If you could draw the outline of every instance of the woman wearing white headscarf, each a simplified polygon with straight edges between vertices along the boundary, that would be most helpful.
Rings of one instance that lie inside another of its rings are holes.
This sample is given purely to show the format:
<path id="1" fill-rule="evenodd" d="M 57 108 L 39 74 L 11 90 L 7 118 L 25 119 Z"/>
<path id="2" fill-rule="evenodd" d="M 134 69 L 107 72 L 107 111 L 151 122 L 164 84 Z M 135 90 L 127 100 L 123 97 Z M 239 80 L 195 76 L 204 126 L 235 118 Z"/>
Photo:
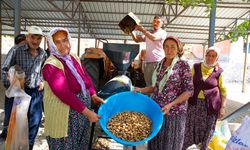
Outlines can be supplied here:
<path id="1" fill-rule="evenodd" d="M 195 63 L 192 69 L 194 88 L 194 92 L 193 96 L 189 100 L 188 112 L 183 150 L 185 150 L 194 143 L 199 146 L 201 150 L 206 150 L 207 147 L 212 137 L 214 132 L 217 119 L 221 118 L 225 115 L 226 97 L 227 91 L 226 93 L 226 88 L 223 81 L 223 73 L 222 75 L 223 69 L 219 65 L 218 60 L 220 53 L 220 49 L 216 47 L 211 47 L 206 50 L 205 61 L 202 63 Z"/>
<path id="2" fill-rule="evenodd" d="M 85 150 L 88 145 L 90 121 L 92 122 L 96 122 L 100 116 L 99 116 L 94 112 L 90 110 L 91 98 L 96 103 L 104 103 L 103 99 L 99 98 L 96 94 L 91 79 L 82 65 L 81 67 L 80 59 L 76 56 L 70 53 L 71 48 L 70 37 L 68 30 L 64 28 L 55 28 L 50 31 L 48 38 L 48 42 L 51 54 L 45 63 L 42 71 L 45 82 L 44 104 L 45 118 L 45 132 L 47 141 L 50 149 Z"/>

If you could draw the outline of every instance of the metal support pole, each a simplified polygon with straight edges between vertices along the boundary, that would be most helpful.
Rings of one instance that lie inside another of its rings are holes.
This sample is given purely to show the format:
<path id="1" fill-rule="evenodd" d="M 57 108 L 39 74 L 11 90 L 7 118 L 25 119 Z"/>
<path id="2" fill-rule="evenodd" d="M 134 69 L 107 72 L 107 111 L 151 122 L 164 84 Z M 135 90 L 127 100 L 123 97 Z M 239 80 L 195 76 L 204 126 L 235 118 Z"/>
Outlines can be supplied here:
<path id="1" fill-rule="evenodd" d="M 209 40 L 208 47 L 210 47 L 214 45 L 215 33 L 215 25 L 216 11 L 216 0 L 214 0 L 214 7 L 211 8 L 210 15 L 209 31 Z"/>
<path id="2" fill-rule="evenodd" d="M 1 12 L 2 8 L 2 0 L 0 0 L 0 53 L 2 57 L 2 16 Z M 1 57 L 0 56 L 0 61 L 1 63 L 2 61 Z M 0 79 L 1 77 L 1 69 L 0 70 Z M 0 62 L 0 66 L 2 68 L 1 64 Z"/>
<path id="3" fill-rule="evenodd" d="M 80 58 L 81 57 L 80 54 L 80 47 L 81 33 L 81 8 L 80 10 L 81 6 L 79 9 L 79 16 L 78 20 L 79 18 L 78 23 L 78 43 L 77 54 Z"/>
<path id="4" fill-rule="evenodd" d="M 44 50 L 48 49 L 47 48 L 47 37 L 44 37 Z"/>
<path id="5" fill-rule="evenodd" d="M 248 53 L 250 50 L 249 51 L 250 47 L 250 22 L 248 26 L 247 34 L 246 45 L 245 43 L 246 47 L 243 49 L 245 49 L 245 53 L 244 64 L 243 73 L 243 77 L 242 92 L 244 93 L 246 92 L 246 88 L 247 76 L 247 71 L 248 57 Z M 249 23 L 250 21 L 250 16 L 249 17 Z M 248 14 L 250 15 L 250 13 Z"/>
<path id="6" fill-rule="evenodd" d="M 16 37 L 19 33 L 20 35 L 20 29 L 21 15 L 21 0 L 15 0 L 15 4 L 14 17 L 14 28 L 15 32 L 14 34 Z"/>
<path id="7" fill-rule="evenodd" d="M 206 49 L 206 45 L 205 44 L 201 44 L 203 45 L 203 60 L 205 60 Z"/>
<path id="8" fill-rule="evenodd" d="M 98 48 L 99 42 L 99 40 L 98 42 L 96 38 L 95 41 L 95 48 Z"/>
<path id="9" fill-rule="evenodd" d="M 81 33 L 80 34 L 81 30 L 80 24 L 79 22 L 78 33 L 78 43 L 77 54 L 80 58 L 80 45 Z"/>

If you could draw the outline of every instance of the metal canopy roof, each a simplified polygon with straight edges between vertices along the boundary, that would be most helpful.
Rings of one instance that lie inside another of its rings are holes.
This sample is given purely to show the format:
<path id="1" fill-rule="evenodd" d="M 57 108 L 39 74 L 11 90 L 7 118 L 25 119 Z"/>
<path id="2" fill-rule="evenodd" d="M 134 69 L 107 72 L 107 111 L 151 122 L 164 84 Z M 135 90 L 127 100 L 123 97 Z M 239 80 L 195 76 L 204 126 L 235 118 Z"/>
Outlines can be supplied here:
<path id="1" fill-rule="evenodd" d="M 80 31 L 81 38 L 109 39 L 126 40 L 132 40 L 131 36 L 125 35 L 119 27 L 118 24 L 121 19 L 130 12 L 132 12 L 140 19 L 143 26 L 150 30 L 152 27 L 151 23 L 155 15 L 164 15 L 166 18 L 164 29 L 171 35 L 177 36 L 185 43 L 194 43 L 205 44 L 208 42 L 209 30 L 209 13 L 206 12 L 207 8 L 205 5 L 199 5 L 193 8 L 190 7 L 184 8 L 179 4 L 167 5 L 164 0 L 21 0 L 21 32 L 26 30 L 30 25 L 36 25 L 41 27 L 46 32 L 47 32 L 54 27 L 64 27 L 68 28 L 73 37 L 78 37 L 78 31 Z M 224 0 L 217 2 L 215 26 L 215 39 L 218 39 L 220 35 L 226 34 L 230 31 L 234 30 L 235 25 L 239 24 L 245 20 L 249 20 L 250 8 L 250 3 L 239 0 Z M 16 0 L 2 0 L 2 7 L 1 11 L 2 21 L 2 34 L 14 34 L 14 10 Z"/>

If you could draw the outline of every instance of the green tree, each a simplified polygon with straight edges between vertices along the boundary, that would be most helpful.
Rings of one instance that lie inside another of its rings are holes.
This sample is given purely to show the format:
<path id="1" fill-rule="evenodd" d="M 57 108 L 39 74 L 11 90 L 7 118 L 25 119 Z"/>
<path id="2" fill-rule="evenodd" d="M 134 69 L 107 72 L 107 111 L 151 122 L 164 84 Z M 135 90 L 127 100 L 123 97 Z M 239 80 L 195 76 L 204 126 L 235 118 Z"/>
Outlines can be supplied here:
<path id="1" fill-rule="evenodd" d="M 180 4 L 184 7 L 188 7 L 189 6 L 194 7 L 200 4 L 205 4 L 207 7 L 209 11 L 213 6 L 215 6 L 214 0 L 166 0 L 166 3 L 171 4 L 178 2 Z M 222 0 L 218 0 L 220 1 Z"/>
<path id="2" fill-rule="evenodd" d="M 239 25 L 232 31 L 228 33 L 225 37 L 225 39 L 230 39 L 235 42 L 236 41 L 237 41 L 239 37 L 244 37 L 242 38 L 246 40 L 247 38 L 247 33 L 249 25 L 249 20 L 245 20 L 244 22 Z"/>

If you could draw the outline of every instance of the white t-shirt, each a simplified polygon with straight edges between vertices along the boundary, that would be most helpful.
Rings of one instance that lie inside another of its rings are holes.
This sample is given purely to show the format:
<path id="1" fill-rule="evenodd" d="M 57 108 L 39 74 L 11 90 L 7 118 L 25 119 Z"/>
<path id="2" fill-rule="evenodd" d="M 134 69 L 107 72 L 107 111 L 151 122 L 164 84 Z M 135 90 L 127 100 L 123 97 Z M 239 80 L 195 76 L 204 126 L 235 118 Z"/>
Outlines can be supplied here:
<path id="1" fill-rule="evenodd" d="M 146 53 L 145 62 L 158 62 L 164 58 L 165 56 L 165 54 L 163 48 L 163 43 L 167 36 L 167 32 L 161 28 L 156 31 L 152 33 L 155 35 L 159 35 L 161 38 L 160 40 L 154 41 L 150 40 L 149 38 L 144 35 L 143 38 L 145 39 L 146 45 Z"/>

